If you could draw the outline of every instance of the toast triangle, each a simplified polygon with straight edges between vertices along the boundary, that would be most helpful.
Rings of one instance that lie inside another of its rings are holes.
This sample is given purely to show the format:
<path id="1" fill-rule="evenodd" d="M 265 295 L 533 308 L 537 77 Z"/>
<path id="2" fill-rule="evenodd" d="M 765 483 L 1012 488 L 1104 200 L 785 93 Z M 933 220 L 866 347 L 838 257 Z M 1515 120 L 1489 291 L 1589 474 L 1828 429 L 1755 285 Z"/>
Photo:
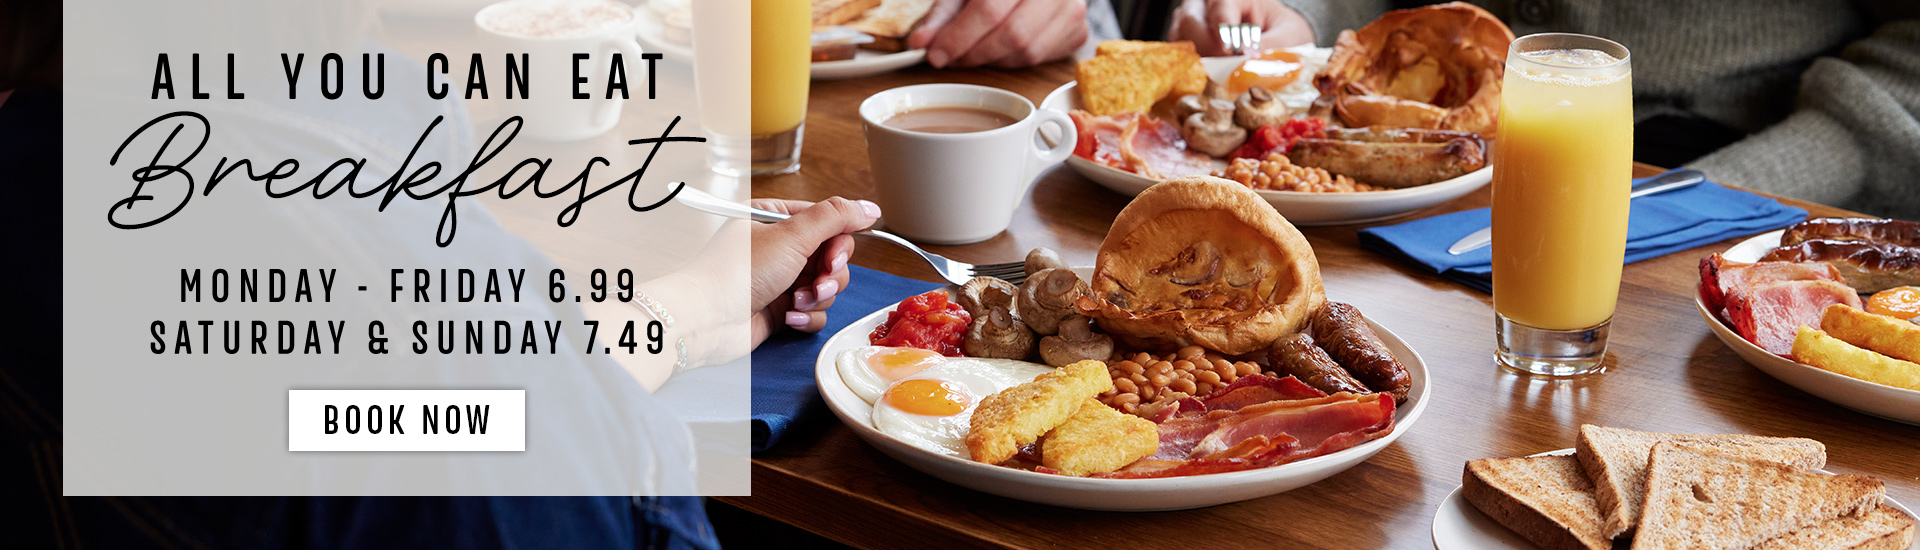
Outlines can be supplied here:
<path id="1" fill-rule="evenodd" d="M 1650 455 L 1643 511 L 1632 546 L 1632 550 L 1747 549 L 1775 538 L 1844 516 L 1858 516 L 1875 508 L 1886 491 L 1881 482 L 1868 476 L 1819 474 L 1771 461 L 1723 453 L 1719 448 L 1680 442 L 1656 443 Z"/>
<path id="2" fill-rule="evenodd" d="M 1768 541 L 1758 546 L 1755 550 L 1905 550 L 1910 548 L 1915 530 L 1915 520 L 1883 502 L 1861 516 L 1846 516 L 1830 521 L 1820 523 Z"/>
<path id="3" fill-rule="evenodd" d="M 1461 496 L 1483 513 L 1546 550 L 1606 550 L 1612 547 L 1610 539 L 1601 530 L 1601 520 L 1592 485 L 1573 456 L 1540 456 L 1524 458 L 1495 458 L 1472 461 L 1466 464 Z"/>
<path id="4" fill-rule="evenodd" d="M 1778 438 L 1732 434 L 1668 434 L 1582 424 L 1576 444 L 1576 457 L 1593 484 L 1602 519 L 1603 530 L 1610 538 L 1618 538 L 1631 532 L 1639 518 L 1646 485 L 1648 457 L 1654 445 L 1663 441 L 1681 441 L 1714 448 L 1733 455 L 1774 461 L 1802 469 L 1813 469 L 1823 467 L 1826 461 L 1825 446 L 1818 441 L 1802 438 Z"/>

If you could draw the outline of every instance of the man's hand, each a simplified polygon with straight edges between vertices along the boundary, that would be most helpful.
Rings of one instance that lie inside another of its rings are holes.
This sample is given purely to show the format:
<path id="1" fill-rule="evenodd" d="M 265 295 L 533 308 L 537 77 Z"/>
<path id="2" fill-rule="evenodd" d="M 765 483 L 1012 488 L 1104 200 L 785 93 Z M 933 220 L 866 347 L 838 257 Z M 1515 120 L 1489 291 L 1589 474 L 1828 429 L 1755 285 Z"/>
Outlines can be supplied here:
<path id="1" fill-rule="evenodd" d="M 1069 56 L 1086 40 L 1088 32 L 1085 0 L 937 0 L 921 28 L 908 37 L 908 47 L 928 49 L 928 63 L 937 68 L 987 66 L 1006 68 L 1022 68 Z"/>
<path id="2" fill-rule="evenodd" d="M 1176 13 L 1172 27 L 1169 32 L 1169 40 L 1192 40 L 1201 56 L 1220 56 L 1229 55 L 1219 36 L 1218 27 L 1223 24 L 1250 23 L 1260 25 L 1263 31 L 1260 49 L 1280 48 L 1313 43 L 1315 39 L 1312 28 L 1300 13 L 1276 0 L 1185 0 Z"/>

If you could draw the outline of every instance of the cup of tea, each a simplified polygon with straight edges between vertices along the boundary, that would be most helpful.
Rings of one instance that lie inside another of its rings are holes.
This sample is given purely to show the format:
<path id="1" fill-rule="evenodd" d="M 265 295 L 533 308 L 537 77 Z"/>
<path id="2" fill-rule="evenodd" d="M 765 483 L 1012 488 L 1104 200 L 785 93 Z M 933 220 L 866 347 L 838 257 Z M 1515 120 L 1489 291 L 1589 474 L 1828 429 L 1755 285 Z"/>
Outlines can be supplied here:
<path id="1" fill-rule="evenodd" d="M 624 99 L 616 92 L 609 99 L 607 91 L 615 53 L 619 53 L 629 90 L 645 94 L 644 77 L 647 63 L 636 40 L 639 19 L 632 6 L 612 0 L 510 0 L 483 7 L 473 18 L 484 42 L 483 59 L 487 69 L 489 99 L 496 100 L 504 115 L 523 117 L 522 136 L 544 141 L 573 141 L 594 137 L 609 131 L 617 124 Z M 448 68 L 450 93 L 463 93 L 459 76 L 466 61 L 454 56 Z M 568 75 L 576 72 L 588 82 L 576 85 Z M 517 65 L 526 53 L 526 66 L 508 67 L 508 57 Z M 588 54 L 590 59 L 576 62 L 573 54 Z M 575 89 L 589 97 L 576 99 Z M 525 95 L 521 95 L 520 81 L 525 81 Z M 638 76 L 641 87 L 632 87 Z"/>
<path id="2" fill-rule="evenodd" d="M 1012 215 L 1041 170 L 1065 160 L 1074 150 L 1076 133 L 1071 119 L 1063 113 L 1038 109 L 1022 95 L 990 87 L 964 84 L 924 84 L 891 89 L 868 97 L 860 107 L 877 202 L 885 213 L 886 229 L 916 241 L 934 244 L 962 244 L 987 240 L 1009 227 Z M 1057 133 L 1066 137 L 1048 147 L 1036 136 L 1042 125 L 1057 124 Z"/>

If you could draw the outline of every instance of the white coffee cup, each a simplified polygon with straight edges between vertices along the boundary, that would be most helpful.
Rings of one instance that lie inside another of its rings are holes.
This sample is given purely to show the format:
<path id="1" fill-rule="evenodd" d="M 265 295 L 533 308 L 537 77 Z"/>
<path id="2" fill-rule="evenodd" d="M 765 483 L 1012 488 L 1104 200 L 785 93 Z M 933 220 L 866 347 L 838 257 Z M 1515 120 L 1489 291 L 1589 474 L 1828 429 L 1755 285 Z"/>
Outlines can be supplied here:
<path id="1" fill-rule="evenodd" d="M 610 100 L 605 94 L 614 52 L 620 53 L 628 96 L 644 98 L 647 91 L 648 66 L 636 37 L 640 17 L 631 5 L 611 0 L 578 0 L 557 5 L 587 6 L 612 15 L 601 21 L 579 26 L 555 25 L 550 21 L 530 22 L 508 17 L 516 9 L 531 5 L 551 7 L 557 3 L 538 0 L 511 0 L 486 6 L 473 17 L 486 46 L 482 51 L 487 72 L 489 99 L 494 100 L 503 117 L 522 116 L 521 136 L 544 141 L 576 141 L 601 135 L 618 124 L 623 100 L 617 91 Z M 529 62 L 527 97 L 505 98 L 508 83 L 504 54 L 511 54 L 517 61 L 524 52 Z M 450 93 L 463 93 L 465 57 L 451 56 L 448 74 Z M 575 99 L 573 78 L 575 53 L 590 54 L 590 59 L 579 63 L 579 76 L 588 80 L 578 88 L 590 98 Z"/>
<path id="2" fill-rule="evenodd" d="M 1066 159 L 1074 151 L 1076 131 L 1070 118 L 1061 112 L 1036 109 L 1028 99 L 1009 91 L 968 84 L 924 84 L 891 89 L 868 97 L 860 107 L 877 202 L 883 210 L 886 229 L 915 241 L 934 244 L 963 244 L 986 240 L 1004 231 L 1039 172 Z M 934 133 L 906 130 L 885 125 L 886 120 L 906 111 L 931 107 L 961 107 L 1000 112 L 1016 121 L 1006 126 L 970 133 Z M 1035 137 L 1040 128 L 1051 121 L 1066 138 L 1047 148 Z"/>

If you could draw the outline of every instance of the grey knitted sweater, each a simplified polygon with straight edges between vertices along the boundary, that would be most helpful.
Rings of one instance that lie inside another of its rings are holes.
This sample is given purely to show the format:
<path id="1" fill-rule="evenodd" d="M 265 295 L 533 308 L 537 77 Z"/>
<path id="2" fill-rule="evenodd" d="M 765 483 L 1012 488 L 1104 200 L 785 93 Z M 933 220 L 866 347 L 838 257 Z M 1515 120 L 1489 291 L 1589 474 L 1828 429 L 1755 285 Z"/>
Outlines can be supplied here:
<path id="1" fill-rule="evenodd" d="M 1890 217 L 1920 220 L 1920 0 L 1472 0 L 1508 23 L 1516 35 L 1555 31 L 1587 34 L 1614 39 L 1632 50 L 1636 120 L 1677 111 L 1704 117 L 1752 133 L 1749 137 L 1697 160 L 1693 165 L 1717 181 Z M 1330 45 L 1341 29 L 1359 28 L 1389 8 L 1387 0 L 1281 0 L 1306 16 L 1322 46 Z"/>

